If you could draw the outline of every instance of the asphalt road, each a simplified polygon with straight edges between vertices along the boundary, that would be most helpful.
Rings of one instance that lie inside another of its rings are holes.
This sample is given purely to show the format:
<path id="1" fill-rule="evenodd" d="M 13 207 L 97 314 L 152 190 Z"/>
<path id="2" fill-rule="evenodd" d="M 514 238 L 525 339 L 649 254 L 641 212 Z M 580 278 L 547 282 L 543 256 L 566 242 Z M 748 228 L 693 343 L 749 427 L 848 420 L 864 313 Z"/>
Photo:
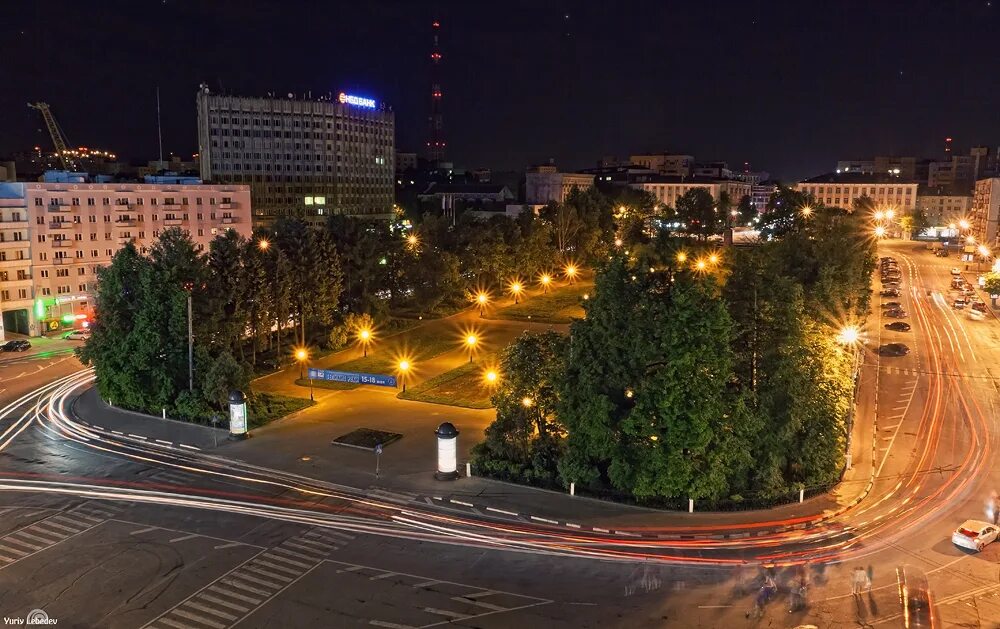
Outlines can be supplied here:
<path id="1" fill-rule="evenodd" d="M 389 508 L 328 487 L 191 453 L 188 463 L 178 453 L 99 436 L 50 419 L 59 399 L 28 398 L 0 420 L 0 434 L 18 433 L 0 445 L 0 614 L 21 618 L 37 607 L 64 626 L 189 628 L 254 627 L 423 627 L 447 624 L 469 627 L 687 627 L 816 625 L 821 627 L 902 626 L 895 570 L 903 565 L 927 575 L 941 626 L 1000 626 L 1000 543 L 974 555 L 952 546 L 949 534 L 962 519 L 983 517 L 985 498 L 1000 482 L 993 450 L 998 446 L 996 362 L 1000 355 L 1000 320 L 973 321 L 948 305 L 951 259 L 938 259 L 912 243 L 889 243 L 881 250 L 899 259 L 911 332 L 888 332 L 875 307 L 863 369 L 876 419 L 874 484 L 864 501 L 816 528 L 745 540 L 617 541 L 523 523 L 514 528 L 469 512 L 440 513 L 408 507 Z M 79 366 L 43 357 L 31 364 L 0 364 L 4 402 L 60 377 Z M 745 618 L 759 585 L 761 557 L 774 564 L 781 593 L 764 607 L 762 619 Z M 798 562 L 808 560 L 811 583 L 805 610 L 789 613 L 787 586 Z M 872 569 L 873 589 L 860 596 L 851 595 L 850 574 L 857 565 Z M 889 341 L 905 342 L 913 351 L 904 358 L 880 357 L 872 350 Z M 381 396 L 377 412 L 391 414 L 394 397 Z M 664 515 L 663 525 L 683 523 L 683 517 Z"/>

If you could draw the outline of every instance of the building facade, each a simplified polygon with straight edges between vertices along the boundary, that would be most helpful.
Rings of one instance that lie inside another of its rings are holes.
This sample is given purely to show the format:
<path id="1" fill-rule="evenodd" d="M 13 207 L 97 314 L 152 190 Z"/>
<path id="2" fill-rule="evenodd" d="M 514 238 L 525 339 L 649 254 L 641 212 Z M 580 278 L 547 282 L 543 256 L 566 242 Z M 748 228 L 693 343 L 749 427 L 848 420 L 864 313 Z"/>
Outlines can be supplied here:
<path id="1" fill-rule="evenodd" d="M 692 177 L 679 177 L 651 176 L 631 184 L 631 187 L 651 193 L 659 203 L 667 207 L 674 208 L 678 199 L 690 190 L 698 188 L 706 189 L 717 202 L 723 192 L 727 193 L 731 202 L 734 206 L 745 196 L 750 196 L 752 192 L 752 183 L 736 180 L 726 180 L 704 179 Z"/>
<path id="2" fill-rule="evenodd" d="M 555 166 L 538 166 L 528 170 L 525 175 L 525 202 L 530 205 L 542 205 L 552 202 L 563 203 L 573 189 L 585 190 L 594 186 L 594 175 L 583 173 L 566 173 L 558 172 Z"/>
<path id="3" fill-rule="evenodd" d="M 998 219 L 1000 219 L 1000 178 L 992 177 L 977 181 L 975 185 L 968 219 L 971 224 L 971 233 L 979 242 L 995 248 L 997 244 L 998 226 Z"/>
<path id="4" fill-rule="evenodd" d="M 630 163 L 656 172 L 662 175 L 675 176 L 690 176 L 692 168 L 695 162 L 694 156 L 677 154 L 662 153 L 660 154 L 639 154 L 630 156 Z"/>
<path id="5" fill-rule="evenodd" d="M 146 253 L 162 230 L 176 226 L 188 233 L 200 251 L 207 251 L 211 240 L 221 233 L 232 228 L 248 238 L 251 234 L 251 200 L 249 186 L 229 185 L 109 183 L 89 183 L 73 180 L 59 183 L 0 183 L 0 310 L 5 331 L 34 336 L 72 325 L 75 320 L 92 317 L 98 268 L 110 263 L 112 256 L 128 242 L 134 242 L 140 252 Z"/>
<path id="6" fill-rule="evenodd" d="M 866 196 L 872 200 L 877 207 L 891 208 L 897 211 L 911 213 L 916 207 L 918 184 L 890 176 L 855 174 L 840 174 L 832 173 L 803 181 L 793 187 L 799 191 L 811 194 L 820 204 L 852 210 L 857 199 Z"/>
<path id="7" fill-rule="evenodd" d="M 200 174 L 205 181 L 249 185 L 254 202 L 255 220 L 263 222 L 285 215 L 322 218 L 332 213 L 386 218 L 392 216 L 394 201 L 394 112 L 374 100 L 341 93 L 318 100 L 291 98 L 254 98 L 213 94 L 203 85 L 197 95 Z"/>
<path id="8" fill-rule="evenodd" d="M 968 216 L 971 207 L 973 197 L 969 195 L 930 194 L 920 194 L 917 198 L 917 209 L 923 211 L 930 226 L 946 226 Z"/>

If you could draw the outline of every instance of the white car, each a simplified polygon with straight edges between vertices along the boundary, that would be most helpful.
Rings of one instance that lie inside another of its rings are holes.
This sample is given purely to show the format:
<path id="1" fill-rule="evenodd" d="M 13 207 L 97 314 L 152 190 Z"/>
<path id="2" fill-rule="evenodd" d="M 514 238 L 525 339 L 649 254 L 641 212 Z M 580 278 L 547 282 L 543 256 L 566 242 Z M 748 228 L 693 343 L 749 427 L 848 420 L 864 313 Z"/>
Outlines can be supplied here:
<path id="1" fill-rule="evenodd" d="M 997 526 L 984 521 L 974 520 L 967 520 L 958 527 L 952 536 L 952 541 L 955 545 L 971 550 L 980 551 L 988 544 L 995 541 L 1000 530 Z"/>
<path id="2" fill-rule="evenodd" d="M 64 338 L 68 340 L 86 340 L 90 338 L 90 333 L 83 331 L 74 331 L 65 335 Z"/>
<path id="3" fill-rule="evenodd" d="M 950 272 L 951 272 L 951 275 L 956 276 L 960 276 L 961 272 L 959 268 L 955 267 L 953 267 Z"/>

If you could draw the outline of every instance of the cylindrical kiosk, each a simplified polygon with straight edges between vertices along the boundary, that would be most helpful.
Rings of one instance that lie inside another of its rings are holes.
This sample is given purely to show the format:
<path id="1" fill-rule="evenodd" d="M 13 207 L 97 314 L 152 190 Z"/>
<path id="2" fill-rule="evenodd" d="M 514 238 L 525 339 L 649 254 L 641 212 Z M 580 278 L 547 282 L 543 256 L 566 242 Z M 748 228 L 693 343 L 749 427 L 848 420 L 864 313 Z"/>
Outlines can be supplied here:
<path id="1" fill-rule="evenodd" d="M 457 471 L 457 439 L 459 432 L 451 422 L 444 422 L 435 430 L 438 446 L 438 461 L 435 476 L 438 480 L 454 480 L 460 477 Z"/>
<path id="2" fill-rule="evenodd" d="M 229 393 L 230 423 L 229 439 L 245 439 L 249 437 L 247 426 L 247 410 L 246 406 L 247 399 L 244 393 L 238 390 L 234 390 Z"/>

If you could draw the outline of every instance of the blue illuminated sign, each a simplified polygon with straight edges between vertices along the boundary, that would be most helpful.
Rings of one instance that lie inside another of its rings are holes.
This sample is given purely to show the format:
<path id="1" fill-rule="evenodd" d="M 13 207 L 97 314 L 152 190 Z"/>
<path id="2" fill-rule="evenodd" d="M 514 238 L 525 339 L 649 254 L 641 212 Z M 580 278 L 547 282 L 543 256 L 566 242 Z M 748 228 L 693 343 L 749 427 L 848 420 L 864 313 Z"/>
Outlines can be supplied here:
<path id="1" fill-rule="evenodd" d="M 344 93 L 339 93 L 339 102 L 369 109 L 375 109 L 377 105 L 374 99 L 351 95 Z"/>
<path id="2" fill-rule="evenodd" d="M 308 377 L 312 379 L 355 384 L 363 384 L 397 388 L 397 380 L 395 376 L 354 372 L 348 372 L 308 368 Z"/>

